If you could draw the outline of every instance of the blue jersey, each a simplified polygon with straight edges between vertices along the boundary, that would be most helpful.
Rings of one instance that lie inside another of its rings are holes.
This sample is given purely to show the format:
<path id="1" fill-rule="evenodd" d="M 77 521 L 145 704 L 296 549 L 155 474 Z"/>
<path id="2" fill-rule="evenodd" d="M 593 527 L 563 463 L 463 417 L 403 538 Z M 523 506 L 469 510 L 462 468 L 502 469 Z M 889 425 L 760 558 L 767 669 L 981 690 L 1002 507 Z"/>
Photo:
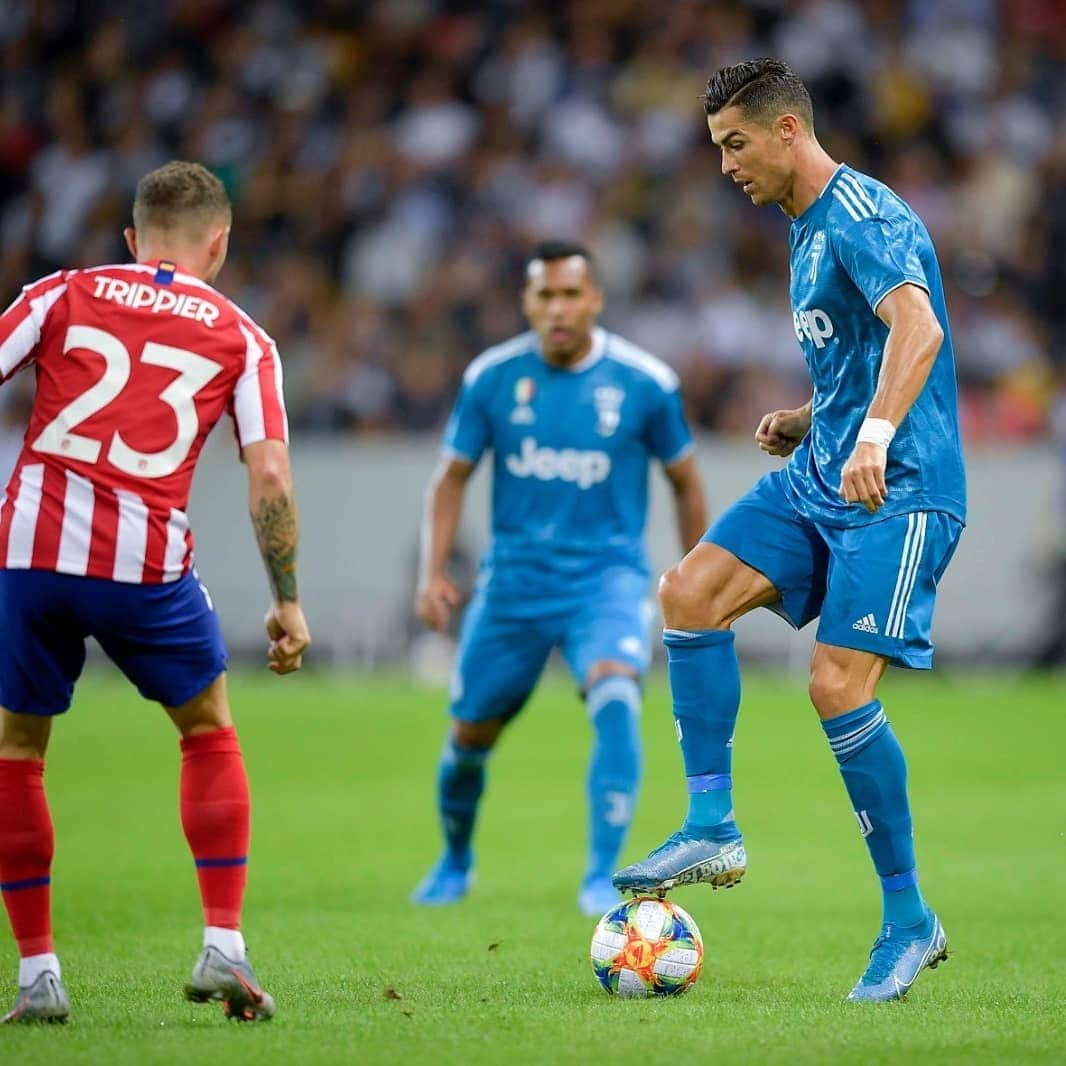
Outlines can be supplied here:
<path id="1" fill-rule="evenodd" d="M 965 522 L 965 476 L 961 450 L 954 356 L 939 266 L 928 231 L 912 209 L 886 186 L 846 166 L 839 167 L 817 200 L 792 223 L 790 238 L 790 292 L 795 328 L 814 384 L 811 429 L 784 470 L 796 510 L 813 521 L 838 526 L 859 525 L 914 511 L 941 511 Z M 888 452 L 886 474 L 888 493 L 884 506 L 872 515 L 860 504 L 846 504 L 838 492 L 842 472 L 875 391 L 889 328 L 874 313 L 879 302 L 890 292 L 908 282 L 926 290 L 945 337 L 923 390 L 898 428 Z"/>
<path id="2" fill-rule="evenodd" d="M 487 448 L 493 451 L 492 538 L 483 561 L 491 597 L 512 601 L 515 610 L 539 613 L 551 602 L 565 604 L 590 593 L 607 567 L 626 566 L 648 571 L 643 539 L 647 511 L 649 459 L 671 464 L 684 457 L 693 446 L 680 401 L 678 377 L 666 364 L 619 337 L 597 327 L 589 355 L 571 368 L 554 368 L 541 356 L 537 335 L 530 331 L 486 351 L 469 365 L 443 439 L 444 454 L 476 463 Z"/>

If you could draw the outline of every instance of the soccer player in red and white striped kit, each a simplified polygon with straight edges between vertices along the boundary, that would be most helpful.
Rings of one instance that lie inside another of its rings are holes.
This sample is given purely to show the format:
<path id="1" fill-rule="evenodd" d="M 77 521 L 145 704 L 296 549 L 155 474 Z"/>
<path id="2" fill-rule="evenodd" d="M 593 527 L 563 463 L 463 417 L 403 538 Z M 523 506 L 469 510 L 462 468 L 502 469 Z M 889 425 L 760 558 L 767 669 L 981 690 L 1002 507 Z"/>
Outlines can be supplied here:
<path id="1" fill-rule="evenodd" d="M 0 508 L 0 813 L 0 888 L 20 954 L 18 999 L 3 1021 L 65 1021 L 70 1008 L 52 938 L 50 888 L 54 835 L 42 777 L 53 717 L 67 710 L 85 658 L 85 638 L 91 635 L 146 698 L 161 703 L 181 735 L 180 818 L 195 861 L 205 921 L 203 948 L 185 992 L 194 1001 L 222 1000 L 226 1016 L 248 1021 L 270 1018 L 275 1007 L 248 964 L 240 928 L 249 838 L 249 792 L 226 692 L 226 653 L 216 613 L 193 565 L 193 542 L 185 512 L 195 465 L 209 430 L 228 411 L 248 474 L 251 517 L 274 597 L 266 621 L 270 670 L 282 675 L 298 669 L 311 638 L 299 602 L 295 569 L 298 535 L 278 353 L 271 338 L 211 285 L 225 261 L 232 215 L 222 182 L 199 164 L 174 161 L 145 175 L 138 184 L 127 241 L 136 263 L 58 272 L 27 286 L 0 318 L 0 381 L 33 364 L 37 389 L 25 442 Z"/>

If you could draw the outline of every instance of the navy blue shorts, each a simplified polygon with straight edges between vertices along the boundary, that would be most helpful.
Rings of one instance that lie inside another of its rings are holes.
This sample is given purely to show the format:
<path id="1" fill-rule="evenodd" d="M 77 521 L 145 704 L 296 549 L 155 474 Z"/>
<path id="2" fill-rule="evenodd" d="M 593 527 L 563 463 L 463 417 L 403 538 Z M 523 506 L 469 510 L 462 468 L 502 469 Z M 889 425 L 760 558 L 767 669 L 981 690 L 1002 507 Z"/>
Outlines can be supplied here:
<path id="1" fill-rule="evenodd" d="M 36 570 L 0 570 L 0 706 L 17 713 L 51 716 L 67 711 L 86 657 L 85 640 L 91 635 L 145 698 L 173 707 L 182 705 L 202 691 L 226 669 L 227 655 L 219 624 L 208 593 L 192 571 L 177 581 L 155 585 L 140 585 Z"/>
<path id="2" fill-rule="evenodd" d="M 558 646 L 576 683 L 581 687 L 594 663 L 606 660 L 625 663 L 642 676 L 650 662 L 650 625 L 652 610 L 648 595 L 648 577 L 644 572 L 614 566 L 603 572 L 598 586 L 581 603 L 567 607 L 549 604 L 542 616 L 520 618 L 494 609 L 490 589 L 480 589 L 468 606 L 463 621 L 451 685 L 450 716 L 463 721 L 478 722 L 494 718 L 510 718 L 520 710 L 532 692 L 554 646 Z"/>
<path id="3" fill-rule="evenodd" d="M 875 653 L 905 668 L 930 668 L 933 660 L 932 623 L 937 586 L 956 549 L 963 525 L 951 515 L 933 511 L 900 514 L 859 526 L 843 528 L 812 522 L 796 511 L 780 483 L 780 472 L 770 473 L 717 520 L 702 539 L 722 547 L 768 578 L 780 594 L 780 600 L 770 607 L 798 629 L 820 615 L 817 638 L 821 643 Z"/>

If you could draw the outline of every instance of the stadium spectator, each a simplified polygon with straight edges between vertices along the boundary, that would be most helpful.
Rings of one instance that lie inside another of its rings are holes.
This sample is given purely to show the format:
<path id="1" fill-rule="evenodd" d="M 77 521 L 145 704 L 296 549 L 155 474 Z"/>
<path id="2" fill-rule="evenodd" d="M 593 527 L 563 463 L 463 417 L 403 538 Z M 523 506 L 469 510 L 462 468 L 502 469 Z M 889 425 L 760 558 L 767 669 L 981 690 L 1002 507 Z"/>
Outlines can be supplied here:
<path id="1" fill-rule="evenodd" d="M 774 376 L 783 406 L 803 400 L 803 370 L 788 327 L 780 221 L 751 219 L 739 194 L 714 182 L 715 158 L 699 135 L 698 98 L 705 71 L 743 57 L 780 53 L 807 79 L 836 157 L 882 175 L 925 217 L 941 255 L 957 338 L 964 423 L 970 439 L 1026 439 L 1046 433 L 1053 365 L 1063 362 L 1062 327 L 1062 244 L 1047 240 L 1061 215 L 1066 89 L 1060 42 L 1066 38 L 1066 8 L 1059 4 L 806 1 L 609 6 L 590 0 L 459 9 L 440 0 L 349 5 L 332 0 L 140 4 L 117 0 L 104 16 L 91 5 L 15 3 L 0 32 L 0 237 L 0 299 L 13 297 L 24 275 L 97 260 L 114 237 L 130 178 L 168 155 L 204 159 L 221 175 L 240 208 L 227 290 L 266 319 L 296 371 L 290 413 L 295 422 L 321 432 L 431 428 L 455 395 L 465 356 L 521 328 L 514 303 L 529 242 L 553 231 L 583 236 L 602 263 L 611 327 L 661 352 L 681 373 L 692 418 L 706 428 L 739 433 L 761 414 L 762 383 Z M 290 303 L 290 271 L 319 274 L 313 314 L 272 316 L 271 307 Z M 1026 366 L 989 364 L 993 336 L 1020 338 Z M 347 308 L 355 302 L 376 329 L 349 329 Z M 428 381 L 420 378 L 427 342 L 438 349 Z M 740 279 L 743 308 L 724 279 Z M 454 278 L 457 254 L 473 267 Z"/>

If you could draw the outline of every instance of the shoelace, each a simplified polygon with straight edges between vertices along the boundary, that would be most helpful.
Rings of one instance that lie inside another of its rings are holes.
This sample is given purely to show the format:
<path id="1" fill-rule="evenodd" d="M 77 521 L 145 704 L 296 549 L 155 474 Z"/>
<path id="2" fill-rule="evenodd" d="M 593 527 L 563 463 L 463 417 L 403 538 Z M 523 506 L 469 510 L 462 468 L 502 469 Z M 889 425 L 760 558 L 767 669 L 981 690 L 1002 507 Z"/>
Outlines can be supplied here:
<path id="1" fill-rule="evenodd" d="M 653 851 L 649 856 L 649 859 L 664 852 L 676 844 L 683 843 L 691 839 L 681 829 L 670 835 L 665 842 Z"/>
<path id="2" fill-rule="evenodd" d="M 906 949 L 908 941 L 892 938 L 892 926 L 888 925 L 878 937 L 870 953 L 870 964 L 864 976 L 865 983 L 878 984 L 885 980 L 893 970 Z"/>

